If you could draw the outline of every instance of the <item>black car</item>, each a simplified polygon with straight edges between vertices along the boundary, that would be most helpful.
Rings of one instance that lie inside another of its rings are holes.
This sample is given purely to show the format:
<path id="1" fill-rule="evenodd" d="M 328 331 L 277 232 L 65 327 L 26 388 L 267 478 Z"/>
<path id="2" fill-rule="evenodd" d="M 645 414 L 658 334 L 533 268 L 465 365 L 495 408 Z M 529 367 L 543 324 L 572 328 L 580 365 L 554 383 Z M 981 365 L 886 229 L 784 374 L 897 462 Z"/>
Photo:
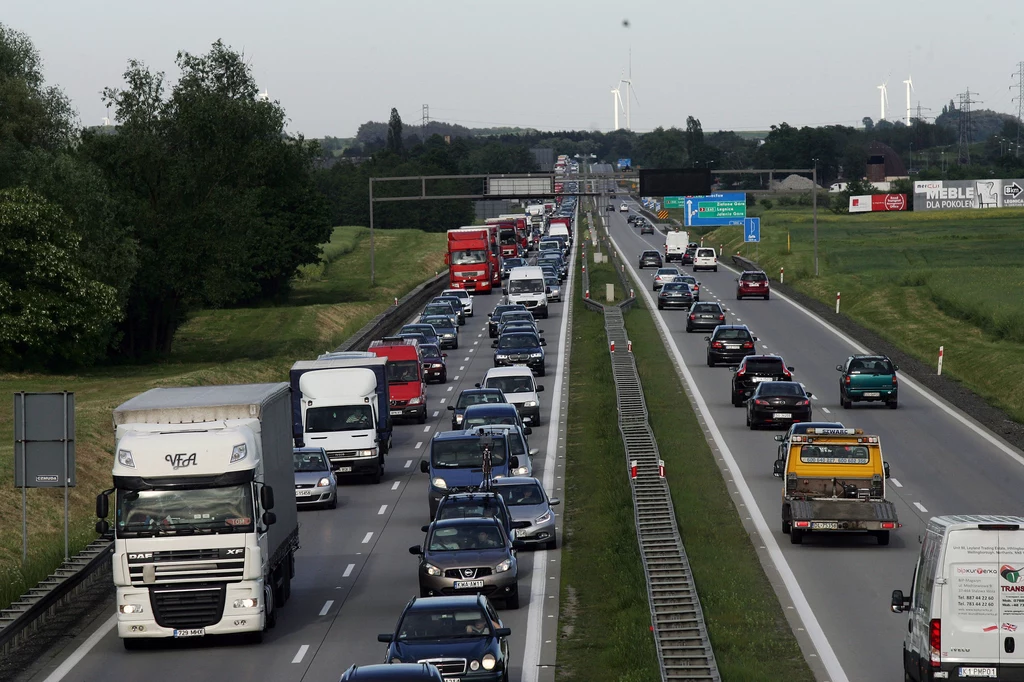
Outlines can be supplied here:
<path id="1" fill-rule="evenodd" d="M 681 282 L 668 282 L 662 286 L 659 292 L 657 306 L 659 310 L 672 307 L 689 309 L 692 305 L 694 301 L 693 294 L 688 284 Z"/>
<path id="2" fill-rule="evenodd" d="M 706 358 L 708 366 L 714 366 L 718 364 L 737 364 L 744 356 L 756 354 L 754 342 L 758 339 L 752 335 L 746 325 L 719 325 L 714 330 L 711 336 L 704 339 L 708 342 Z"/>
<path id="3" fill-rule="evenodd" d="M 845 426 L 839 422 L 802 422 L 792 424 L 786 434 L 780 434 L 775 436 L 775 440 L 780 443 L 777 454 L 777 459 L 785 459 L 789 451 L 791 437 L 795 434 L 805 434 L 810 429 L 836 429 L 845 430 Z"/>
<path id="4" fill-rule="evenodd" d="M 526 259 L 518 257 L 503 258 L 502 265 L 502 277 L 503 279 L 508 277 L 512 269 L 516 267 L 524 267 L 528 265 Z"/>
<path id="5" fill-rule="evenodd" d="M 450 317 L 438 315 L 428 315 L 420 318 L 420 323 L 432 326 L 437 334 L 439 347 L 443 349 L 458 349 L 459 345 L 459 337 L 457 323 L 451 321 Z"/>
<path id="6" fill-rule="evenodd" d="M 698 247 L 696 244 L 691 244 L 687 246 L 687 247 L 682 256 L 682 265 L 692 265 L 695 257 L 696 251 Z"/>
<path id="7" fill-rule="evenodd" d="M 786 365 L 781 357 L 776 355 L 749 355 L 742 359 L 733 376 L 732 383 L 731 400 L 734 407 L 742 407 L 748 399 L 754 392 L 759 384 L 768 381 L 792 381 L 792 373 L 795 368 Z"/>
<path id="8" fill-rule="evenodd" d="M 688 313 L 686 325 L 686 331 L 689 332 L 700 329 L 714 329 L 721 325 L 725 324 L 726 320 L 725 312 L 720 303 L 714 302 L 699 302 L 695 301 Z"/>
<path id="9" fill-rule="evenodd" d="M 763 425 L 787 425 L 793 422 L 803 422 L 812 420 L 811 392 L 807 391 L 801 383 L 793 381 L 770 381 L 761 383 L 747 402 L 747 413 L 746 420 L 747 426 L 753 429 Z"/>
<path id="10" fill-rule="evenodd" d="M 501 322 L 499 326 L 499 337 L 504 334 L 516 331 L 531 331 L 539 334 L 543 334 L 543 330 L 538 329 L 536 323 L 526 320 L 515 319 Z"/>
<path id="11" fill-rule="evenodd" d="M 474 389 L 464 389 L 460 394 L 456 402 L 448 405 L 448 410 L 453 411 L 452 420 L 452 430 L 461 430 L 461 425 L 466 408 L 472 405 L 484 403 L 504 403 L 508 402 L 502 390 L 491 388 L 480 388 L 478 384 Z"/>
<path id="12" fill-rule="evenodd" d="M 491 344 L 495 349 L 493 359 L 494 366 L 526 365 L 538 376 L 545 376 L 545 355 L 544 348 L 546 341 L 537 334 L 532 332 L 511 332 L 501 336 Z"/>
<path id="13" fill-rule="evenodd" d="M 606 211 L 613 212 L 611 211 L 615 211 L 615 207 L 611 204 L 608 204 L 606 207 Z"/>
<path id="14" fill-rule="evenodd" d="M 436 666 L 430 663 L 415 663 L 397 664 L 384 663 L 372 665 L 353 665 L 342 674 L 339 682 L 444 682 L 444 678 Z"/>
<path id="15" fill-rule="evenodd" d="M 418 345 L 424 380 L 428 382 L 433 381 L 439 383 L 447 383 L 447 371 L 446 360 L 447 354 L 441 352 L 439 346 L 432 344 L 422 344 Z"/>
<path id="16" fill-rule="evenodd" d="M 639 268 L 642 269 L 649 267 L 661 268 L 663 265 L 662 256 L 658 251 L 652 250 L 647 250 L 642 253 L 639 260 Z"/>
<path id="17" fill-rule="evenodd" d="M 506 312 L 515 311 L 527 311 L 526 307 L 521 304 L 498 304 L 491 313 L 488 324 L 489 337 L 494 338 L 498 336 L 498 328 L 501 315 Z"/>
<path id="18" fill-rule="evenodd" d="M 423 660 L 436 660 L 434 664 L 446 678 L 457 678 L 464 682 L 502 682 L 507 679 L 508 669 L 511 665 L 508 646 L 511 629 L 505 626 L 490 601 L 484 595 L 458 595 L 460 596 L 421 597 L 410 600 L 400 617 L 394 632 L 378 635 L 378 641 L 389 644 L 385 658 L 388 663 L 413 663 Z"/>
<path id="19" fill-rule="evenodd" d="M 456 312 L 458 316 L 458 323 L 460 326 L 465 324 L 466 318 L 466 313 L 463 301 L 458 296 L 450 295 L 442 295 L 431 300 L 431 303 L 449 303 Z"/>
<path id="20" fill-rule="evenodd" d="M 406 324 L 399 330 L 398 335 L 409 334 L 419 334 L 425 336 L 428 342 L 440 346 L 441 344 L 439 335 L 436 330 L 432 325 L 423 323 Z"/>
<path id="21" fill-rule="evenodd" d="M 636 214 L 631 213 L 627 218 L 627 223 L 632 224 L 634 224 L 638 217 Z"/>
<path id="22" fill-rule="evenodd" d="M 654 234 L 654 227 L 652 223 L 648 221 L 644 221 L 644 222 L 640 227 L 639 232 L 641 235 L 646 234 Z"/>

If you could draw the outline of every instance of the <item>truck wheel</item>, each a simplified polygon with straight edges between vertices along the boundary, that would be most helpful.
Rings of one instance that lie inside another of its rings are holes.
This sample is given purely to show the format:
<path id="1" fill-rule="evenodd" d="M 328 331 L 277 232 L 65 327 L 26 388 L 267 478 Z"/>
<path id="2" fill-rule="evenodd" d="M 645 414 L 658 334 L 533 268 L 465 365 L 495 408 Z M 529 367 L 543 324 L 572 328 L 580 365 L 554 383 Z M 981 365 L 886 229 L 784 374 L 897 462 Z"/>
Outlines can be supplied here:
<path id="1" fill-rule="evenodd" d="M 799 545 L 802 544 L 803 537 L 805 531 L 801 529 L 792 528 L 790 532 L 790 538 L 791 544 Z"/>
<path id="2" fill-rule="evenodd" d="M 281 592 L 282 592 L 282 598 L 281 603 L 284 604 L 290 599 L 291 591 L 291 576 L 290 571 L 287 565 L 285 565 L 284 575 Z"/>
<path id="3" fill-rule="evenodd" d="M 790 534 L 791 532 L 791 525 L 789 521 L 783 520 L 782 523 L 782 530 L 783 534 Z"/>
<path id="4" fill-rule="evenodd" d="M 269 576 L 265 582 L 264 591 L 265 613 L 265 630 L 275 627 L 277 619 L 277 606 L 275 596 L 276 589 L 272 586 L 273 577 Z"/>
<path id="5" fill-rule="evenodd" d="M 122 641 L 125 650 L 130 651 L 136 651 L 144 649 L 147 640 L 140 638 L 123 638 Z"/>
<path id="6" fill-rule="evenodd" d="M 250 644 L 255 645 L 262 644 L 264 640 L 264 633 L 261 629 L 261 631 L 246 633 L 243 640 L 246 644 Z"/>
<path id="7" fill-rule="evenodd" d="M 890 541 L 890 531 L 886 530 L 876 531 L 874 534 L 877 539 L 878 545 L 883 546 L 888 546 Z"/>

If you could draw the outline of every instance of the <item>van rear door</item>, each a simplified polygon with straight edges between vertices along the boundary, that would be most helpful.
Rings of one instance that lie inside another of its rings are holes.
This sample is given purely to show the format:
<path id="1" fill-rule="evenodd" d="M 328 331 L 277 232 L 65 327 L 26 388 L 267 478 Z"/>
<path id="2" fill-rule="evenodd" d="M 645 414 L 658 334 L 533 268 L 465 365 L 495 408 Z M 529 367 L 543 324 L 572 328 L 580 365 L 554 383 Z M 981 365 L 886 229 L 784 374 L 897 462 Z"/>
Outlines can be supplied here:
<path id="1" fill-rule="evenodd" d="M 944 562 L 946 583 L 940 587 L 941 619 L 941 638 L 940 655 L 943 662 L 958 663 L 964 667 L 992 667 L 1000 661 L 999 602 L 1000 577 L 999 548 L 999 533 L 972 528 L 949 531 Z"/>
<path id="2" fill-rule="evenodd" d="M 999 539 L 999 606 L 1000 610 L 999 627 L 999 646 L 1000 664 L 1024 666 L 1024 529 L 1011 530 L 1012 526 L 1007 529 L 998 531 Z"/>

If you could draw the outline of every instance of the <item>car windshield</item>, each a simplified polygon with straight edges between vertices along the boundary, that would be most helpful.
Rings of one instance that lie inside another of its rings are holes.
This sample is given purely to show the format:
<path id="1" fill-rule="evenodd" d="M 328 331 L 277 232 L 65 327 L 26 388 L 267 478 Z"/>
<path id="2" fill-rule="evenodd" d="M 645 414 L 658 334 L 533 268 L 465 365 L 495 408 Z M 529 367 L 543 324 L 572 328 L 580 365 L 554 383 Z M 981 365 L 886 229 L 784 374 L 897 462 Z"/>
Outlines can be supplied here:
<path id="1" fill-rule="evenodd" d="M 409 324 L 402 327 L 401 332 L 404 333 L 415 333 L 422 334 L 426 336 L 436 336 L 436 331 L 432 325 L 428 324 Z"/>
<path id="2" fill-rule="evenodd" d="M 505 544 L 500 528 L 493 524 L 477 523 L 446 527 L 435 528 L 428 544 L 428 551 L 475 551 L 502 548 Z"/>
<path id="3" fill-rule="evenodd" d="M 366 430 L 375 427 L 371 405 L 366 404 L 358 405 L 318 407 L 309 407 L 305 414 L 305 433 L 321 433 Z"/>
<path id="4" fill-rule="evenodd" d="M 755 359 L 747 358 L 744 364 L 746 370 L 750 372 L 769 373 L 782 373 L 783 369 L 783 363 L 781 358 L 771 358 Z"/>
<path id="5" fill-rule="evenodd" d="M 459 397 L 456 408 L 465 408 L 471 405 L 480 404 L 497 404 L 506 402 L 500 394 L 492 391 L 484 392 L 463 392 Z"/>
<path id="6" fill-rule="evenodd" d="M 465 608 L 458 609 L 432 610 L 417 610 L 406 614 L 399 625 L 397 639 L 405 641 L 412 640 L 431 640 L 480 637 L 491 633 L 491 625 L 483 610 L 475 607 Z"/>
<path id="7" fill-rule="evenodd" d="M 786 396 L 804 396 L 804 391 L 800 383 L 790 382 L 773 382 L 760 383 L 758 391 L 759 395 Z"/>
<path id="8" fill-rule="evenodd" d="M 642 255 L 643 258 L 660 258 L 660 254 L 658 252 L 652 251 L 645 251 Z"/>
<path id="9" fill-rule="evenodd" d="M 318 451 L 314 452 L 297 452 L 293 453 L 294 472 L 310 472 L 327 471 L 329 467 L 327 461 L 322 452 Z"/>
<path id="10" fill-rule="evenodd" d="M 533 293 L 540 293 L 544 291 L 544 281 L 540 278 L 535 278 L 531 279 L 516 279 L 509 282 L 508 291 L 510 294 Z"/>
<path id="11" fill-rule="evenodd" d="M 183 533 L 251 532 L 253 528 L 254 504 L 251 483 L 241 485 L 209 488 L 158 490 L 118 490 L 116 504 L 116 524 L 119 537 L 133 537 Z"/>
<path id="12" fill-rule="evenodd" d="M 504 394 L 519 393 L 529 393 L 534 392 L 534 382 L 532 376 L 522 375 L 517 376 L 499 376 L 489 377 L 486 381 L 486 387 L 500 389 Z"/>
<path id="13" fill-rule="evenodd" d="M 515 333 L 513 334 L 507 334 L 500 337 L 498 347 L 500 349 L 514 349 L 535 348 L 540 346 L 538 336 L 528 333 Z"/>
<path id="14" fill-rule="evenodd" d="M 455 297 L 461 299 L 469 299 L 470 295 L 466 292 L 462 290 L 446 290 L 442 292 L 442 296 L 450 296 Z"/>
<path id="15" fill-rule="evenodd" d="M 433 316 L 429 316 L 423 320 L 436 329 L 441 328 L 446 330 L 450 330 L 454 328 L 454 325 L 449 317 Z"/>
<path id="16" fill-rule="evenodd" d="M 742 329 L 723 329 L 719 327 L 714 334 L 713 339 L 717 341 L 750 341 L 750 336 L 749 331 Z"/>
<path id="17" fill-rule="evenodd" d="M 486 250 L 466 250 L 462 251 L 457 251 L 451 254 L 450 260 L 452 265 L 462 265 L 481 264 L 486 263 L 488 255 Z"/>
<path id="18" fill-rule="evenodd" d="M 800 462 L 813 463 L 844 464 L 867 464 L 870 460 L 868 447 L 860 445 L 818 444 L 800 446 Z"/>
<path id="19" fill-rule="evenodd" d="M 420 346 L 420 354 L 422 359 L 436 359 L 441 357 L 441 354 L 437 347 L 430 344 L 425 344 Z"/>
<path id="20" fill-rule="evenodd" d="M 463 438 L 454 440 L 439 440 L 433 442 L 431 455 L 434 466 L 441 468 L 478 468 L 482 466 L 482 447 L 476 438 Z M 493 443 L 491 459 L 492 466 L 502 466 L 505 462 L 505 453 L 506 447 L 504 438 L 495 437 Z"/>
<path id="21" fill-rule="evenodd" d="M 447 304 L 429 304 L 423 308 L 423 316 L 447 316 L 454 313 Z"/>
<path id="22" fill-rule="evenodd" d="M 486 498 L 475 497 L 471 499 L 447 499 L 438 509 L 435 518 L 437 520 L 460 518 L 496 518 L 503 517 L 495 500 Z"/>
<path id="23" fill-rule="evenodd" d="M 746 281 L 767 281 L 767 276 L 763 273 L 743 273 L 741 276 L 741 280 Z"/>
<path id="24" fill-rule="evenodd" d="M 689 291 L 689 287 L 686 283 L 670 282 L 663 287 L 663 291 L 668 292 L 678 291 L 681 292 Z"/>
<path id="25" fill-rule="evenodd" d="M 850 363 L 849 374 L 889 375 L 894 373 L 892 365 L 887 359 L 881 358 L 874 359 L 870 358 L 856 359 Z"/>
<path id="26" fill-rule="evenodd" d="M 483 415 L 477 415 L 468 410 L 467 415 L 463 422 L 463 426 L 465 430 L 492 425 L 507 425 L 511 426 L 519 424 L 517 417 L 507 413 L 498 415 L 493 414 Z"/>
<path id="27" fill-rule="evenodd" d="M 517 306 L 509 305 L 502 305 L 497 307 L 492 313 L 492 318 L 500 319 L 504 313 L 518 309 L 518 304 Z"/>
<path id="28" fill-rule="evenodd" d="M 497 491 L 505 499 L 507 506 L 525 506 L 541 504 L 545 501 L 543 491 L 537 483 L 523 483 L 525 484 L 507 485 L 496 486 Z"/>
<path id="29" fill-rule="evenodd" d="M 390 361 L 386 364 L 389 383 L 393 384 L 398 383 L 403 383 L 416 382 L 420 380 L 419 373 L 419 367 L 416 361 L 408 360 L 410 361 Z"/>
<path id="30" fill-rule="evenodd" d="M 545 276 L 545 282 L 546 286 L 551 287 L 559 287 L 560 285 L 558 278 L 553 276 Z"/>
<path id="31" fill-rule="evenodd" d="M 510 268 L 521 267 L 525 266 L 526 262 L 520 258 L 511 258 L 509 259 L 505 259 L 504 263 L 506 267 Z"/>
<path id="32" fill-rule="evenodd" d="M 500 318 L 500 322 L 504 324 L 511 321 L 517 321 L 517 320 L 533 322 L 534 320 L 532 314 L 527 311 L 516 311 L 512 312 L 505 312 Z"/>

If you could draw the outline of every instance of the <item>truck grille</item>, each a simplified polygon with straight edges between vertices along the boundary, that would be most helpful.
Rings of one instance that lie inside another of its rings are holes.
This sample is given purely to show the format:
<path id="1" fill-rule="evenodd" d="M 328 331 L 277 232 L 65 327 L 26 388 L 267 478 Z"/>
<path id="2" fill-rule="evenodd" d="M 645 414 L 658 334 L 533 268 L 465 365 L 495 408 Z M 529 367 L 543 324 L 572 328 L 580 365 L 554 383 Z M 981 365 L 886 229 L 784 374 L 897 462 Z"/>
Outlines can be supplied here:
<path id="1" fill-rule="evenodd" d="M 407 400 L 399 400 L 395 399 L 397 400 L 391 400 L 390 402 L 390 406 L 393 407 L 403 407 L 407 404 Z"/>
<path id="2" fill-rule="evenodd" d="M 467 278 L 473 278 L 482 276 L 486 273 L 483 271 L 461 271 L 454 274 L 458 277 Z"/>
<path id="3" fill-rule="evenodd" d="M 201 628 L 213 625 L 221 620 L 225 598 L 225 588 L 221 586 L 204 586 L 191 588 L 167 589 L 154 588 L 151 592 L 155 620 L 161 627 L 181 629 Z"/>
<path id="4" fill-rule="evenodd" d="M 476 579 L 492 575 L 492 567 L 481 567 L 479 568 L 465 568 L 447 569 L 445 572 L 445 577 L 459 579 Z M 472 572 L 467 575 L 467 571 Z"/>
<path id="5" fill-rule="evenodd" d="M 329 459 L 333 461 L 342 459 L 347 458 L 353 458 L 357 456 L 357 451 L 353 450 L 350 451 L 348 450 L 343 451 L 339 450 L 326 450 Z"/>
<path id="6" fill-rule="evenodd" d="M 417 662 L 422 663 L 430 663 L 437 667 L 440 673 L 444 676 L 461 675 L 465 673 L 466 669 L 466 659 L 446 658 L 440 659 L 422 659 Z"/>
<path id="7" fill-rule="evenodd" d="M 150 585 L 170 585 L 190 583 L 203 583 L 213 581 L 235 582 L 243 579 L 245 559 L 244 552 L 232 556 L 222 556 L 222 550 L 215 548 L 210 549 L 182 550 L 153 552 L 153 556 L 138 562 L 129 559 L 129 574 L 132 585 L 138 587 Z M 147 582 L 145 578 L 146 570 L 150 565 L 153 569 L 152 580 Z"/>

